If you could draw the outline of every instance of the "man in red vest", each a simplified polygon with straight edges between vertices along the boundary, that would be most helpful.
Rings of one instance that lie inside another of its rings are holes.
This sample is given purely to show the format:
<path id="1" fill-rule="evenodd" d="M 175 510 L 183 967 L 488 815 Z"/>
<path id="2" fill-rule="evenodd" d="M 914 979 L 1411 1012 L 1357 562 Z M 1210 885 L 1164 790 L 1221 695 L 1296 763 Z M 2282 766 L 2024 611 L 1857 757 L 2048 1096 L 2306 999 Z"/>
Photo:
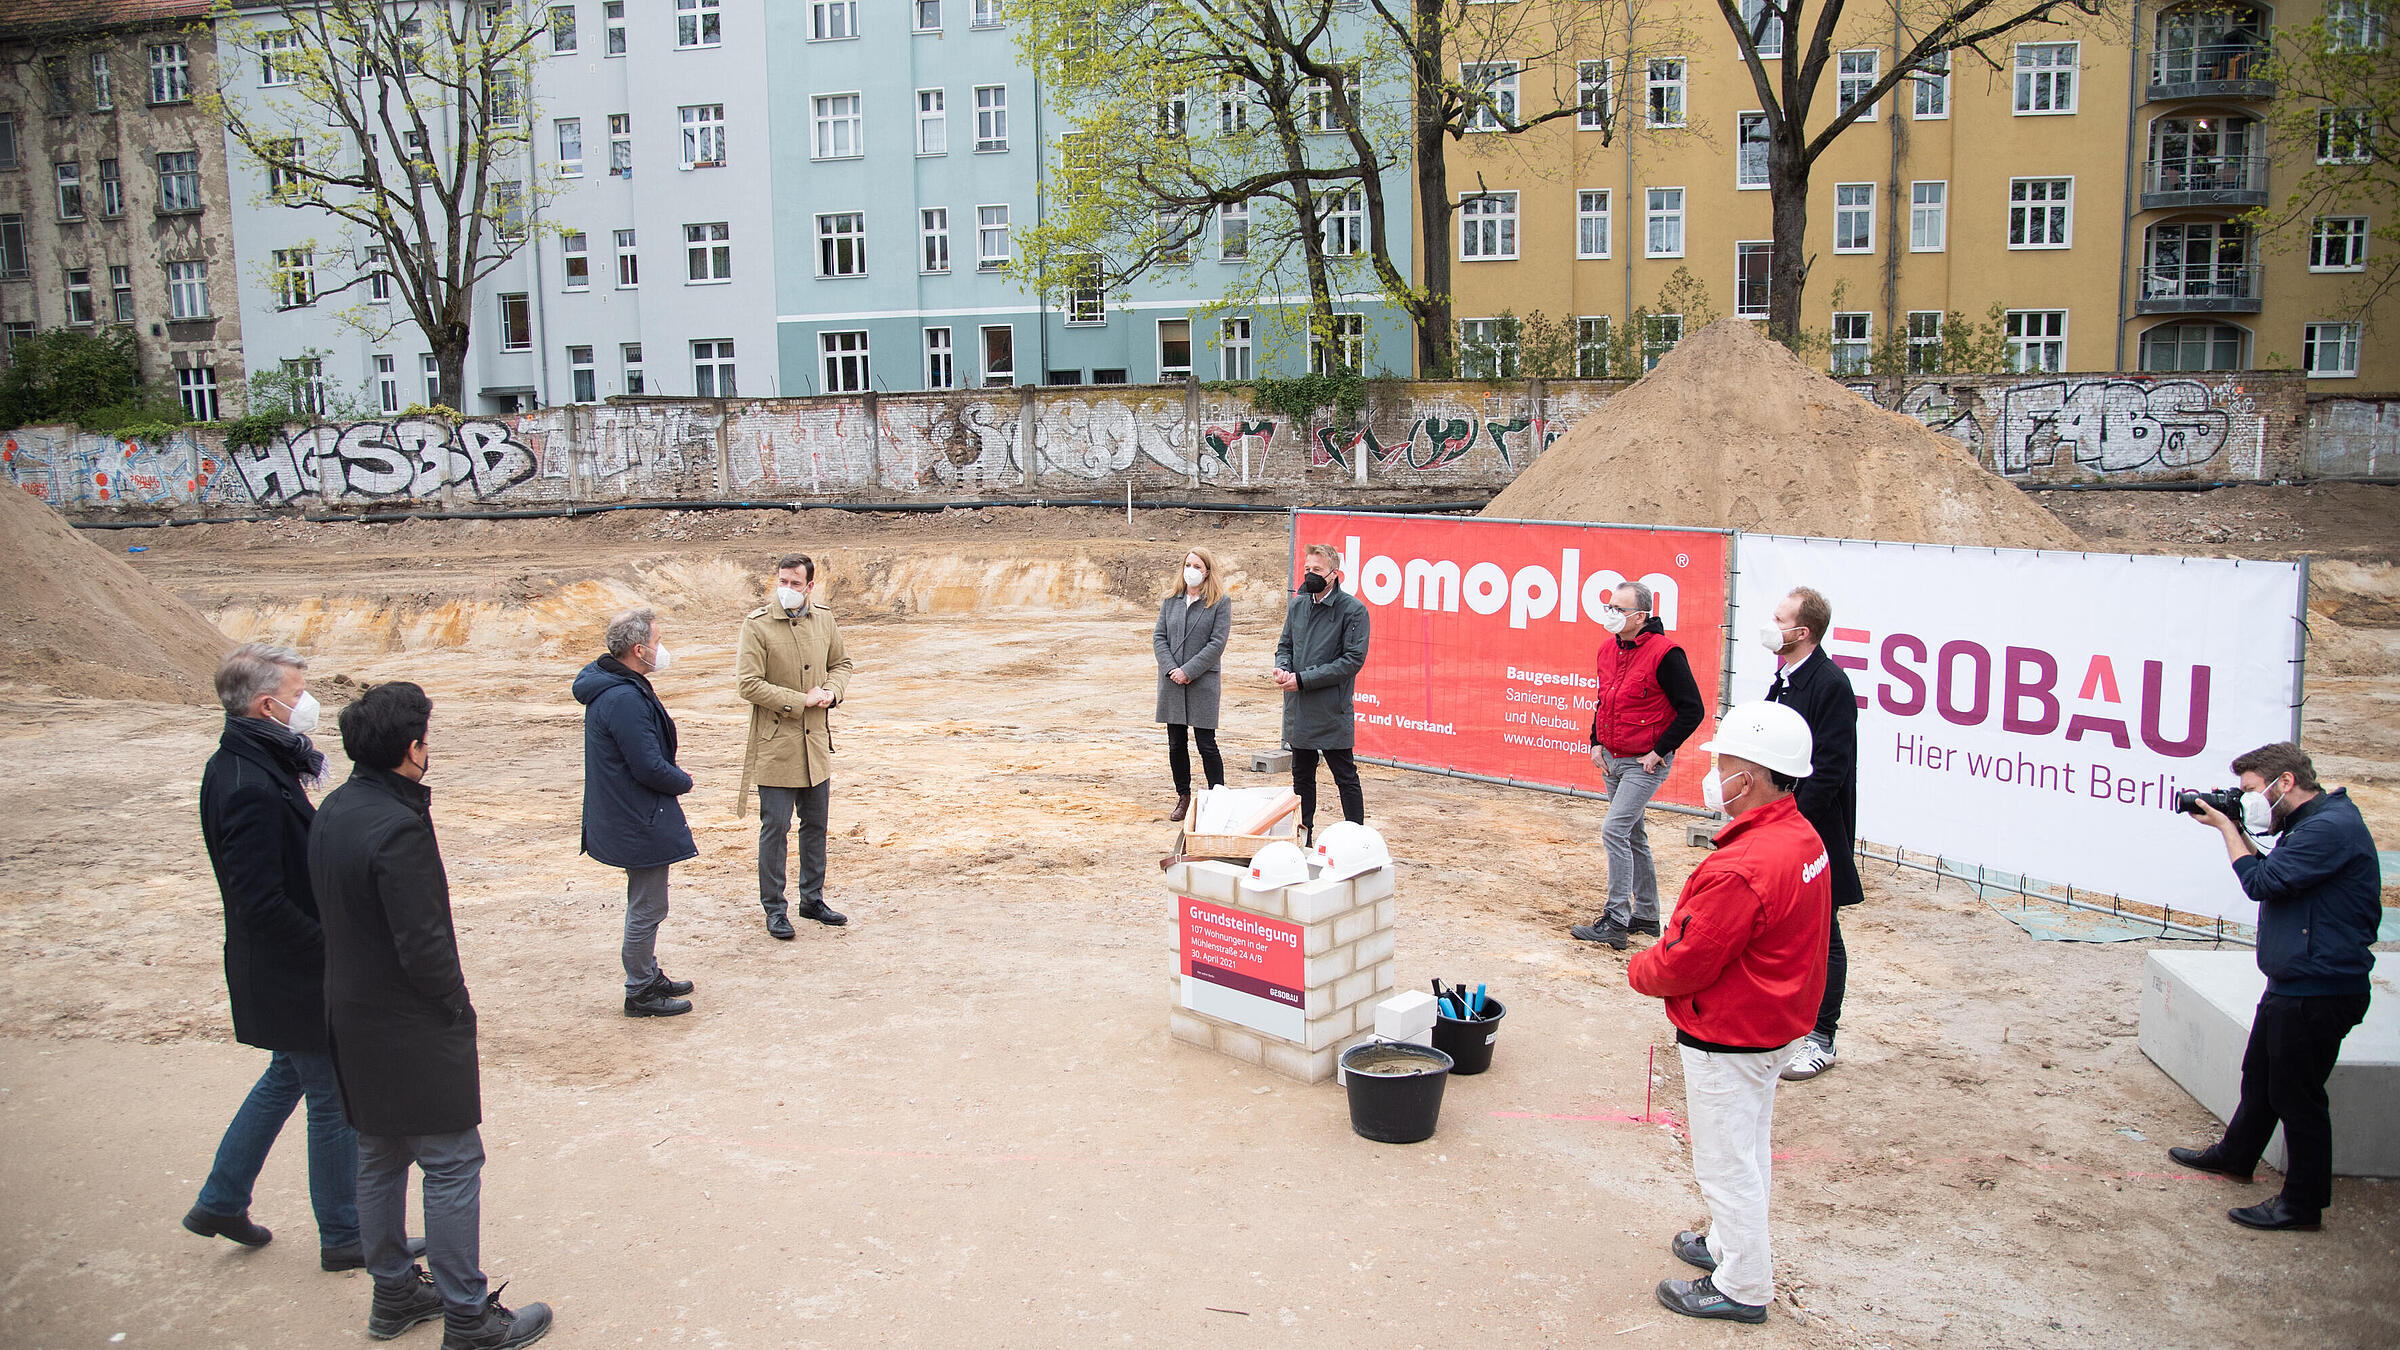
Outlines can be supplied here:
<path id="1" fill-rule="evenodd" d="M 1663 999 L 1682 1054 L 1693 1169 L 1712 1216 L 1708 1234 L 1678 1233 L 1669 1246 L 1675 1256 L 1709 1274 L 1693 1281 L 1664 1280 L 1655 1289 L 1660 1303 L 1683 1316 L 1762 1323 L 1773 1297 L 1769 1215 L 1773 1106 L 1779 1071 L 1816 1020 L 1825 984 L 1832 897 L 1827 845 L 1798 808 L 1791 789 L 1811 773 L 1811 732 L 1799 712 L 1778 703 L 1753 703 L 1724 714 L 1714 740 L 1703 746 L 1717 761 L 1703 786 L 1706 803 L 1733 818 L 1716 834 L 1716 849 L 1690 873 L 1662 939 L 1628 963 L 1628 982 L 1639 993 Z"/>
<path id="2" fill-rule="evenodd" d="M 1610 871 L 1605 911 L 1595 922 L 1571 927 L 1573 937 L 1625 950 L 1630 934 L 1659 935 L 1657 875 L 1646 832 L 1646 806 L 1672 768 L 1676 751 L 1701 724 L 1706 711 L 1683 650 L 1665 635 L 1664 625 L 1653 613 L 1654 596 L 1649 586 L 1630 582 L 1617 586 L 1597 617 L 1613 636 L 1598 649 L 1594 720 L 1590 734 L 1592 763 L 1603 771 L 1603 789 L 1609 804 L 1600 829 Z"/>

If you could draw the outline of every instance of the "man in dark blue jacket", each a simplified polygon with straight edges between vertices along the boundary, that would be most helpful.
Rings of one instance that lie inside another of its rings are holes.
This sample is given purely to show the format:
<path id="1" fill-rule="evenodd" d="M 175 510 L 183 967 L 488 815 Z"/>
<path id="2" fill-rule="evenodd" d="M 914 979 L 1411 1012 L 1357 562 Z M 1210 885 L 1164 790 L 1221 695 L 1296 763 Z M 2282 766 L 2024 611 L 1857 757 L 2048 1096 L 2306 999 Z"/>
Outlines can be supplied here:
<path id="1" fill-rule="evenodd" d="M 671 656 L 663 643 L 654 611 L 644 608 L 619 615 L 606 630 L 608 653 L 585 667 L 574 680 L 573 694 L 586 708 L 585 731 L 586 769 L 581 850 L 601 863 L 627 871 L 627 905 L 621 954 L 625 977 L 624 1013 L 630 1017 L 674 1016 L 691 1010 L 692 982 L 670 979 L 655 962 L 656 932 L 668 913 L 670 865 L 695 857 L 698 852 L 677 798 L 693 789 L 693 779 L 676 765 L 677 728 L 646 677 L 669 667 Z"/>
<path id="2" fill-rule="evenodd" d="M 2183 1165 L 2248 1181 L 2279 1120 L 2285 1130 L 2287 1165 L 2282 1192 L 2261 1204 L 2228 1211 L 2234 1222 L 2259 1229 L 2318 1229 L 2331 1192 L 2331 1127 L 2326 1084 L 2343 1040 L 2369 1009 L 2373 945 L 2381 918 L 2379 862 L 2373 840 L 2345 790 L 2322 791 L 2309 758 L 2295 743 L 2272 743 L 2239 757 L 2231 763 L 2243 786 L 2244 821 L 2238 824 L 2203 801 L 2195 812 L 2221 832 L 2244 892 L 2259 905 L 2256 960 L 2268 978 L 2244 1056 L 2239 1104 L 2219 1142 L 2204 1149 L 2170 1148 L 2170 1157 Z M 2279 845 L 2262 856 L 2249 836 L 2281 833 Z"/>

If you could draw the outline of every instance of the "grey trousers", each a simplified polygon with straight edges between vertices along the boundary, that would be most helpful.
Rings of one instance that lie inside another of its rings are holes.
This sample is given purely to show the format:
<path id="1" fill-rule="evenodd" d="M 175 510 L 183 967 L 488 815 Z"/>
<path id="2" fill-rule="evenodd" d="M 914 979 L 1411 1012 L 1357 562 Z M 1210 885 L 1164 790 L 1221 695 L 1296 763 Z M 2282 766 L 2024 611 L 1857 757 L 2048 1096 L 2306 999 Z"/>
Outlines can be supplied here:
<path id="1" fill-rule="evenodd" d="M 422 1171 L 422 1204 L 427 1251 L 424 1258 L 451 1321 L 465 1321 L 480 1317 L 488 1286 L 479 1256 L 480 1174 L 486 1156 L 478 1129 L 418 1136 L 358 1135 L 359 1171 L 357 1199 L 363 1252 L 370 1275 L 378 1286 L 395 1290 L 409 1285 L 413 1262 L 404 1232 L 408 1169 L 412 1163 Z"/>
<path id="2" fill-rule="evenodd" d="M 1622 757 L 1605 752 L 1603 789 L 1608 795 L 1608 808 L 1600 830 L 1609 868 L 1605 919 L 1623 925 L 1632 920 L 1655 922 L 1660 914 L 1658 881 L 1646 829 L 1646 807 L 1674 765 L 1674 754 L 1668 755 L 1655 774 L 1642 770 L 1639 756 Z"/>
<path id="3" fill-rule="evenodd" d="M 802 906 L 822 905 L 826 864 L 826 837 L 831 783 L 830 779 L 809 788 L 763 786 L 757 787 L 759 816 L 758 855 L 759 890 L 763 909 L 770 915 L 784 914 L 787 908 L 786 879 L 789 833 L 797 814 L 800 834 L 797 888 Z"/>
<path id="4" fill-rule="evenodd" d="M 628 998 L 638 993 L 658 977 L 659 968 L 655 958 L 655 935 L 669 911 L 669 866 L 627 869 L 627 901 L 621 955 Z"/>

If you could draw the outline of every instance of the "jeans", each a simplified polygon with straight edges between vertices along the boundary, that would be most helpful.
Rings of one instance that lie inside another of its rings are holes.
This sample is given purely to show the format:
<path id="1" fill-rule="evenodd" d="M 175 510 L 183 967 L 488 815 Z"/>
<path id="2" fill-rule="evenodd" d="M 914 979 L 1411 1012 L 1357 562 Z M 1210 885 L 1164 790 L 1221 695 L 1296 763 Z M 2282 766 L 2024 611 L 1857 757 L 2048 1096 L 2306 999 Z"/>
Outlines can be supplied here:
<path id="1" fill-rule="evenodd" d="M 268 1067 L 255 1084 L 225 1132 L 196 1205 L 206 1213 L 224 1217 L 243 1215 L 251 1205 L 254 1184 L 284 1123 L 304 1094 L 307 1100 L 307 1142 L 310 1193 L 322 1248 L 344 1247 L 360 1241 L 357 1203 L 358 1139 L 344 1112 L 330 1054 L 273 1050 Z"/>
<path id="2" fill-rule="evenodd" d="M 2313 1214 L 2330 1204 L 2332 1131 L 2325 1085 L 2347 1032 L 2362 1020 L 2369 1006 L 2370 995 L 2295 997 L 2267 993 L 2258 1005 L 2243 1061 L 2239 1103 L 2219 1146 L 2220 1154 L 2239 1171 L 2254 1167 L 2280 1120 L 2285 1134 L 2287 1161 L 2282 1197 L 2291 1208 Z"/>
<path id="3" fill-rule="evenodd" d="M 1190 754 L 1186 741 L 1186 725 L 1169 723 L 1168 728 L 1169 765 L 1178 796 L 1189 795 L 1191 790 L 1191 771 Z M 1214 727 L 1190 727 L 1191 739 L 1196 741 L 1208 787 L 1223 787 L 1225 778 Z"/>
<path id="4" fill-rule="evenodd" d="M 1778 1077 L 1791 1047 L 1760 1053 L 1717 1053 L 1680 1045 L 1685 1074 L 1688 1124 L 1694 1172 L 1712 1218 L 1705 1244 L 1716 1263 L 1712 1284 L 1728 1298 L 1752 1306 L 1773 1302 L 1772 1255 L 1769 1231 L 1773 1103 Z"/>
<path id="5" fill-rule="evenodd" d="M 800 825 L 798 892 L 803 908 L 822 906 L 826 862 L 826 839 L 831 779 L 811 787 L 757 787 L 760 828 L 758 836 L 758 874 L 762 906 L 769 916 L 786 913 L 786 869 L 789 851 L 788 838 L 796 814 Z"/>
<path id="6" fill-rule="evenodd" d="M 1831 910 L 1826 985 L 1813 1035 L 1829 1049 L 1833 1047 L 1846 988 L 1847 953 L 1839 922 L 1840 905 Z"/>
<path id="7" fill-rule="evenodd" d="M 1304 829 L 1313 828 L 1317 795 L 1316 769 L 1321 755 L 1334 780 L 1344 820 L 1364 824 L 1363 793 L 1352 750 L 1293 748 L 1293 789 L 1300 799 L 1300 820 Z"/>
<path id="8" fill-rule="evenodd" d="M 409 1284 L 414 1261 L 406 1246 L 405 1217 L 408 1170 L 412 1163 L 422 1171 L 422 1205 L 426 1242 L 425 1262 L 452 1322 L 468 1322 L 480 1316 L 488 1287 L 479 1254 L 480 1176 L 485 1156 L 478 1130 L 419 1136 L 359 1136 L 359 1209 L 366 1264 L 376 1286 L 395 1291 Z"/>
<path id="9" fill-rule="evenodd" d="M 1659 915 L 1658 880 L 1646 830 L 1646 806 L 1672 769 L 1675 755 L 1667 755 L 1656 772 L 1642 770 L 1639 756 L 1620 756 L 1604 750 L 1603 785 L 1609 804 L 1600 829 L 1609 868 L 1605 920 L 1623 926 L 1634 920 L 1656 923 Z"/>
<path id="10" fill-rule="evenodd" d="M 655 935 L 669 911 L 669 866 L 627 869 L 627 903 L 621 952 L 627 995 L 632 998 L 656 979 L 660 972 L 655 957 Z"/>

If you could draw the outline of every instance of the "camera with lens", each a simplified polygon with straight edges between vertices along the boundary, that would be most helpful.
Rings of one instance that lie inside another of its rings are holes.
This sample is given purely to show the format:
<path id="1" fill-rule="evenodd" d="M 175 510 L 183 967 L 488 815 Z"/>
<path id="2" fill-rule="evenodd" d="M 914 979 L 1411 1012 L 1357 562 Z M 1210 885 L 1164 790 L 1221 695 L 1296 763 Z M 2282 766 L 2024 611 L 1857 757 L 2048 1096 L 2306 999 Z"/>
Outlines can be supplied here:
<path id="1" fill-rule="evenodd" d="M 2177 808 L 2180 812 L 2200 816 L 2200 805 L 2205 803 L 2232 819 L 2241 820 L 2243 812 L 2243 791 L 2236 787 L 2213 790 L 2185 790 L 2178 793 Z"/>

